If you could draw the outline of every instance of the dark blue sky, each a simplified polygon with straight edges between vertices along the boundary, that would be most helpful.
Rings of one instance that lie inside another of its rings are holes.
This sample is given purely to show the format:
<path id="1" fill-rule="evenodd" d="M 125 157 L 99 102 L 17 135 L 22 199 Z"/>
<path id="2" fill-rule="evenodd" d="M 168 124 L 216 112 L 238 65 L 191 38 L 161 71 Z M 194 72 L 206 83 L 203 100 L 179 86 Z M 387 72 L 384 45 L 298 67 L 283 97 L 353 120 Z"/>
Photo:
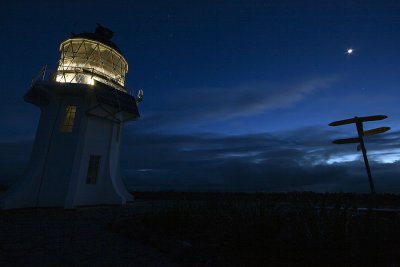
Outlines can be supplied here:
<path id="1" fill-rule="evenodd" d="M 36 107 L 23 102 L 22 96 L 28 89 L 31 81 L 46 63 L 52 72 L 57 64 L 59 44 L 73 32 L 93 31 L 96 23 L 100 23 L 116 32 L 113 39 L 123 52 L 129 64 L 127 79 L 127 90 L 143 87 L 146 99 L 140 106 L 142 117 L 140 121 L 125 126 L 121 166 L 125 180 L 132 188 L 146 189 L 283 191 L 288 190 L 349 191 L 369 192 L 362 160 L 354 145 L 336 146 L 330 143 L 335 138 L 352 137 L 355 133 L 354 125 L 331 129 L 327 124 L 331 121 L 348 117 L 381 114 L 390 116 L 386 121 L 365 124 L 366 129 L 382 126 L 393 127 L 390 133 L 366 139 L 378 191 L 400 192 L 400 182 L 396 177 L 400 170 L 399 124 L 400 40 L 400 3 L 396 1 L 274 1 L 129 1 L 17 1 L 0 4 L 1 52 L 2 56 L 0 93 L 1 115 L 0 141 L 2 148 L 2 178 L 12 180 L 20 174 L 28 159 L 40 113 Z M 350 47 L 354 49 L 352 56 L 345 53 Z"/>

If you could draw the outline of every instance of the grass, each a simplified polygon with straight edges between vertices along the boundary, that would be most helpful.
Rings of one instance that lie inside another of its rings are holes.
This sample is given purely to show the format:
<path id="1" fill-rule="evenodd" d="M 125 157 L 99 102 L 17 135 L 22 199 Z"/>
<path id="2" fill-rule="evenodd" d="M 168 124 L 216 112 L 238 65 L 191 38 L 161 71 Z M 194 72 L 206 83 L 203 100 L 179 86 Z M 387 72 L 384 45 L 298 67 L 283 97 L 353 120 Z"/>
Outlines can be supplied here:
<path id="1" fill-rule="evenodd" d="M 293 193 L 283 194 L 249 194 L 183 193 L 163 192 L 165 193 L 137 193 L 136 198 L 167 200 L 171 203 L 167 209 L 150 211 L 146 213 L 110 223 L 109 229 L 153 246 L 171 257 L 182 266 L 346 266 L 396 266 L 400 261 L 400 218 L 398 213 L 369 210 L 360 213 L 355 207 L 370 203 L 369 195 L 339 194 Z M 395 206 L 400 203 L 400 198 L 396 195 L 379 195 L 376 200 L 380 205 Z"/>

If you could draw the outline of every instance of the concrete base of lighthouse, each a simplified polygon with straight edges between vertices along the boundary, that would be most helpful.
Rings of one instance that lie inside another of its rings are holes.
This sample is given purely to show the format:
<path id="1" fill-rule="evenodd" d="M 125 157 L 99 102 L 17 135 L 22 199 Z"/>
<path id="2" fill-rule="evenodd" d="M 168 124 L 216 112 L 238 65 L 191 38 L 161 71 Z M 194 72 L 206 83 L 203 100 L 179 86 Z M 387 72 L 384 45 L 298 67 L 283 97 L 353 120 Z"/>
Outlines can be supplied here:
<path id="1" fill-rule="evenodd" d="M 119 154 L 121 139 L 121 129 L 123 121 L 135 119 L 139 116 L 135 99 L 123 92 L 119 92 L 105 85 L 98 84 L 94 90 L 91 85 L 75 84 L 63 84 L 51 82 L 39 82 L 34 85 L 25 97 L 25 100 L 39 106 L 42 112 L 30 161 L 21 181 L 17 182 L 0 200 L 0 208 L 7 209 L 33 207 L 57 207 L 72 208 L 77 206 L 107 204 L 124 204 L 134 199 L 127 190 L 119 174 Z M 73 131 L 65 133 L 60 130 L 66 108 L 72 105 L 77 108 L 73 124 Z M 94 159 L 96 160 L 96 168 L 95 177 L 89 173 Z"/>

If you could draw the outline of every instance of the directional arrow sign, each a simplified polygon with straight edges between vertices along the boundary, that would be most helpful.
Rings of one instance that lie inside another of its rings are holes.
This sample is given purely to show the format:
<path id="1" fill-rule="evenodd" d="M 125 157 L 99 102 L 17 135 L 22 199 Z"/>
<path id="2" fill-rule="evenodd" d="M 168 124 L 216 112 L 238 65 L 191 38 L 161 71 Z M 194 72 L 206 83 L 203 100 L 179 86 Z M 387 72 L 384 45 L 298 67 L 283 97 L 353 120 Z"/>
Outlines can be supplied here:
<path id="1" fill-rule="evenodd" d="M 345 139 L 338 139 L 333 141 L 334 144 L 345 144 L 354 143 L 358 143 L 360 142 L 360 138 L 347 138 Z"/>
<path id="2" fill-rule="evenodd" d="M 330 123 L 329 126 L 336 126 L 348 124 L 355 123 L 356 121 L 357 120 L 361 122 L 370 121 L 382 120 L 387 118 L 387 116 L 383 115 L 374 115 L 376 116 L 358 117 L 354 117 L 354 118 L 337 121 Z"/>
<path id="3" fill-rule="evenodd" d="M 333 122 L 328 125 L 330 126 L 336 126 L 348 124 L 355 123 L 355 118 L 350 118 L 352 119 L 347 119 Z"/>
<path id="4" fill-rule="evenodd" d="M 390 127 L 379 127 L 381 128 L 377 128 L 369 130 L 363 132 L 363 135 L 366 136 L 373 135 L 385 132 L 391 129 Z"/>
<path id="5" fill-rule="evenodd" d="M 373 121 L 386 119 L 388 117 L 385 115 L 377 115 L 373 116 L 359 117 L 358 119 L 363 122 L 368 121 Z"/>

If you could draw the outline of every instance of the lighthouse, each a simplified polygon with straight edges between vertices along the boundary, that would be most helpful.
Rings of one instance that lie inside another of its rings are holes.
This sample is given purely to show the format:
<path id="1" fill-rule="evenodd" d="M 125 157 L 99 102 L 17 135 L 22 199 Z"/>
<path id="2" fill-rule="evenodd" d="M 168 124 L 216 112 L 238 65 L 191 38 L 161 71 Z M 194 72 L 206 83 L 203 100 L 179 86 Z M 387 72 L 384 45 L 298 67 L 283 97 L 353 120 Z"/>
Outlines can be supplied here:
<path id="1" fill-rule="evenodd" d="M 124 204 L 133 200 L 132 196 L 127 190 L 121 178 L 119 170 L 119 158 L 121 143 L 122 124 L 139 119 L 137 103 L 141 100 L 141 95 L 135 97 L 127 93 L 125 82 L 128 65 L 121 51 L 112 40 L 113 32 L 99 24 L 94 33 L 74 34 L 60 44 L 60 59 L 56 70 L 49 80 L 41 80 L 34 82 L 25 95 L 23 100 L 40 108 L 41 114 L 29 163 L 21 180 L 12 187 L 0 201 L 0 207 L 4 209 L 30 207 L 56 207 L 73 208 L 79 206 L 109 204 Z"/>

